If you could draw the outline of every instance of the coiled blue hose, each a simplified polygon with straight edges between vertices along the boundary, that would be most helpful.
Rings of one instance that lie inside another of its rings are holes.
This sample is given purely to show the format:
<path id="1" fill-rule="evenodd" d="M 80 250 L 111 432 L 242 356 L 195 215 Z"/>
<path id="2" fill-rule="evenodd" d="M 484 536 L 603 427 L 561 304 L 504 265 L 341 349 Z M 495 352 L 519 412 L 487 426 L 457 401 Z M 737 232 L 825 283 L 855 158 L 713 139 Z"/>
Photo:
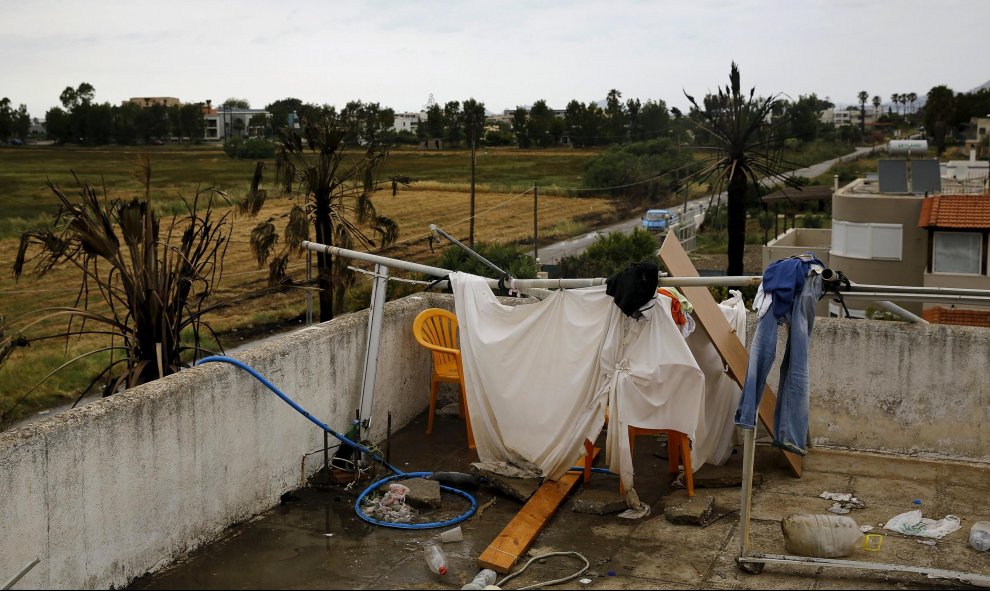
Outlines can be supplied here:
<path id="1" fill-rule="evenodd" d="M 445 521 L 411 524 L 389 522 L 377 520 L 364 513 L 360 505 L 361 501 L 372 491 L 387 482 L 404 478 L 421 477 L 430 476 L 430 472 L 418 472 L 406 473 L 391 465 L 368 448 L 347 438 L 313 416 L 297 403 L 281 391 L 255 369 L 239 360 L 230 357 L 217 355 L 204 358 L 195 363 L 196 366 L 210 362 L 225 362 L 244 370 L 264 385 L 294 409 L 319 427 L 345 444 L 371 456 L 395 474 L 373 483 L 359 495 L 355 503 L 355 511 L 362 520 L 380 526 L 404 529 L 427 529 L 445 527 L 459 523 L 471 517 L 477 509 L 477 503 L 473 496 L 464 491 L 441 484 L 440 489 L 463 497 L 469 501 L 471 505 L 467 511 L 456 517 Z"/>

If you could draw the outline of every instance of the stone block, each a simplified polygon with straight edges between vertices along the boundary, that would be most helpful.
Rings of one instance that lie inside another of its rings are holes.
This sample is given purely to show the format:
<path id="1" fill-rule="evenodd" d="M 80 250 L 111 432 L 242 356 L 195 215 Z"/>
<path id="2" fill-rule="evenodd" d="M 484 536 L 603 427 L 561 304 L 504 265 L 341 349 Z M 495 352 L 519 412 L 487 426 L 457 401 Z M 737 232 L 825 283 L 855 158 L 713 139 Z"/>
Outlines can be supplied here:
<path id="1" fill-rule="evenodd" d="M 590 490 L 586 489 L 579 493 L 575 498 L 572 508 L 574 512 L 587 514 L 602 515 L 624 511 L 628 508 L 625 499 L 614 490 L 609 491 L 601 490 Z"/>

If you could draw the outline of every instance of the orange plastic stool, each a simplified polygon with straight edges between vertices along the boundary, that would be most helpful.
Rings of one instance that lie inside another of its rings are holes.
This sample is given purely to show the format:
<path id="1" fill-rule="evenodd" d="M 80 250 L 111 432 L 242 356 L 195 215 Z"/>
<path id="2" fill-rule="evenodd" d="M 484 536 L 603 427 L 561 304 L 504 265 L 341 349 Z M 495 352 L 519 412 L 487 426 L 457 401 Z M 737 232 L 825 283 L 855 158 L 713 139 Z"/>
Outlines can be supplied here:
<path id="1" fill-rule="evenodd" d="M 691 461 L 691 448 L 690 441 L 687 435 L 678 431 L 667 429 L 651 429 L 628 426 L 629 433 L 630 453 L 634 451 L 635 437 L 642 435 L 667 434 L 668 450 L 668 472 L 676 475 L 679 471 L 679 466 L 683 464 L 685 471 L 685 480 L 688 496 L 693 498 L 694 494 L 693 472 Z"/>

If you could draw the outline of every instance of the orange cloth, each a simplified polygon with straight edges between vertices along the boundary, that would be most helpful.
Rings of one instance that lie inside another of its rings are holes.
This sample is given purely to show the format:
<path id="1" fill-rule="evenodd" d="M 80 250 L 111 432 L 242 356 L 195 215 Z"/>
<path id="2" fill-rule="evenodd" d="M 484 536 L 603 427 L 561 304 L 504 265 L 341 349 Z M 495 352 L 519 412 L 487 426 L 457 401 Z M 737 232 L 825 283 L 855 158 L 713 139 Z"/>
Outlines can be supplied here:
<path id="1" fill-rule="evenodd" d="M 675 323 L 679 326 L 683 326 L 686 324 L 687 320 L 681 308 L 680 302 L 678 298 L 664 288 L 658 288 L 657 293 L 671 298 L 671 314 Z"/>

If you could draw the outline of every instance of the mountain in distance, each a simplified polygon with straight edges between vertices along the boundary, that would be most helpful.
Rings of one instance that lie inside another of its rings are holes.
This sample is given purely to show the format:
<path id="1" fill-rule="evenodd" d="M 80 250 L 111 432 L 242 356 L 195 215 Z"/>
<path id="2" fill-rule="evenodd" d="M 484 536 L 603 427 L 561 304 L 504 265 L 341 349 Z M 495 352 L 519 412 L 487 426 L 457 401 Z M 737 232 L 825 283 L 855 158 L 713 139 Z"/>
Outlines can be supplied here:
<path id="1" fill-rule="evenodd" d="M 986 89 L 990 89 L 990 80 L 988 80 L 988 81 L 968 91 L 969 93 L 973 93 Z"/>

